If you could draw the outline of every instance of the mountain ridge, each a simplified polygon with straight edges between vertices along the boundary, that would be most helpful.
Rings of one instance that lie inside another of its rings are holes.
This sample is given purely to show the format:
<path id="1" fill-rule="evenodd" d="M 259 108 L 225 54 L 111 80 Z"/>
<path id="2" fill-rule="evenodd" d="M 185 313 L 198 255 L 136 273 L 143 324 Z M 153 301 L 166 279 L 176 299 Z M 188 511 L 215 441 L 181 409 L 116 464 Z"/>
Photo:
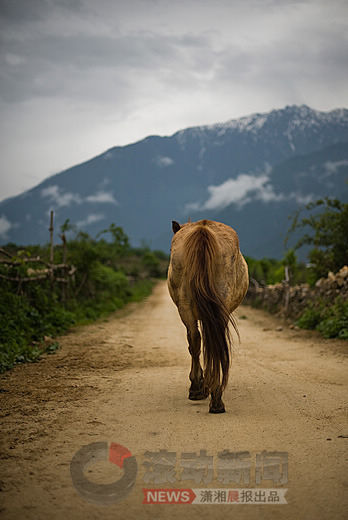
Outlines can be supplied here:
<path id="1" fill-rule="evenodd" d="M 94 157 L 47 178 L 36 186 L 19 195 L 0 202 L 0 242 L 14 241 L 22 244 L 47 241 L 47 215 L 52 208 L 56 214 L 56 228 L 68 218 L 82 229 L 94 235 L 113 221 L 123 227 L 135 246 L 144 241 L 157 248 L 168 250 L 170 243 L 170 220 L 208 218 L 225 221 L 239 232 L 247 254 L 282 256 L 282 248 L 279 242 L 279 231 L 271 214 L 277 211 L 277 220 L 284 226 L 288 211 L 292 212 L 311 198 L 328 195 L 348 198 L 346 179 L 348 175 L 348 109 L 342 108 L 326 112 L 314 110 L 305 105 L 294 105 L 264 113 L 257 113 L 220 123 L 182 129 L 169 136 L 150 136 L 129 145 L 112 147 Z M 265 221 L 270 246 L 264 248 L 253 230 L 254 221 Z"/>

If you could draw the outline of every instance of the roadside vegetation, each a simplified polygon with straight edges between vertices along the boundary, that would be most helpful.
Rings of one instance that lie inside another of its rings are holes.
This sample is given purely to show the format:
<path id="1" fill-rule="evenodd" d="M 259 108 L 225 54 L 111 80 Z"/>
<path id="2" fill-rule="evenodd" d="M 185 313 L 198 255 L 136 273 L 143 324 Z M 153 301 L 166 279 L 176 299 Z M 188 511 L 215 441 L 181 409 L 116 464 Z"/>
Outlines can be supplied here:
<path id="1" fill-rule="evenodd" d="M 294 234 L 300 235 L 293 248 L 288 250 L 282 261 L 267 259 L 255 260 L 248 257 L 249 273 L 253 283 L 262 287 L 284 282 L 292 286 L 299 284 L 308 284 L 309 288 L 313 288 L 319 280 L 325 278 L 331 273 L 338 273 L 343 266 L 348 265 L 348 204 L 327 197 L 308 204 L 294 215 L 285 241 L 286 245 Z M 330 294 L 310 302 L 295 322 L 301 328 L 317 330 L 326 338 L 338 337 L 344 339 L 348 339 L 348 304 L 347 295 L 343 287 L 334 297 Z M 308 263 L 299 262 L 295 253 L 304 246 L 308 248 Z"/>
<path id="2" fill-rule="evenodd" d="M 9 243 L 2 250 L 0 268 L 0 370 L 2 372 L 12 367 L 17 363 L 38 360 L 43 352 L 53 353 L 59 346 L 56 337 L 74 325 L 87 323 L 107 315 L 132 301 L 138 301 L 149 295 L 156 280 L 165 277 L 169 258 L 162 251 L 151 251 L 148 247 L 134 248 L 130 246 L 128 238 L 123 229 L 113 224 L 94 239 L 86 233 L 75 231 L 67 220 L 61 230 L 66 245 L 55 246 L 52 261 L 50 243 L 44 246 L 34 245 L 23 248 Z M 65 267 L 51 271 L 48 267 L 52 264 Z M 38 267 L 38 257 L 47 263 Z M 70 232 L 74 237 L 67 241 L 65 237 Z M 65 275 L 69 269 L 72 276 Z"/>
<path id="3" fill-rule="evenodd" d="M 314 282 L 314 278 L 312 273 L 307 267 L 305 262 L 299 262 L 294 250 L 290 249 L 281 261 L 280 260 L 265 258 L 257 260 L 247 256 L 245 258 L 248 264 L 249 270 L 249 275 L 251 279 L 251 283 L 256 283 L 261 286 L 272 285 L 272 284 L 281 283 L 285 278 L 285 269 L 287 266 L 292 284 Z"/>
<path id="4" fill-rule="evenodd" d="M 38 360 L 43 352 L 52 353 L 59 347 L 57 336 L 76 324 L 84 324 L 108 315 L 132 301 L 138 301 L 150 294 L 156 279 L 166 277 L 168 256 L 161 251 L 151 251 L 149 247 L 133 248 L 122 228 L 112 224 L 93 238 L 86 233 L 75 229 L 67 220 L 61 228 L 62 244 L 53 249 L 52 244 L 21 247 L 8 243 L 0 252 L 0 372 L 7 370 L 17 363 Z M 293 248 L 289 249 L 282 260 L 246 258 L 252 285 L 260 287 L 283 283 L 293 286 L 304 283 L 312 287 L 330 272 L 337 273 L 341 267 L 348 264 L 348 205 L 335 199 L 324 198 L 304 207 L 305 217 L 300 211 L 293 217 L 286 241 L 294 234 L 300 237 Z M 346 294 L 338 294 L 334 297 L 315 299 L 309 303 L 295 323 L 300 327 L 317 330 L 325 337 L 337 337 L 348 340 L 348 303 Z M 304 245 L 309 246 L 308 263 L 298 261 L 296 253 Z"/>

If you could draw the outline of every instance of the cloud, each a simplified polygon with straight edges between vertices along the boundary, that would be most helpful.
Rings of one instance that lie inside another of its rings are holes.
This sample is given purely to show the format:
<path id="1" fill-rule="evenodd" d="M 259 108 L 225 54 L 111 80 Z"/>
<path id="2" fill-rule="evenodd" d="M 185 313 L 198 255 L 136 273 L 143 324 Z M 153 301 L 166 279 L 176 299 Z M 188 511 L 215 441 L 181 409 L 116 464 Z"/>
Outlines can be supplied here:
<path id="1" fill-rule="evenodd" d="M 57 185 L 51 185 L 41 190 L 41 196 L 50 200 L 50 202 L 55 203 L 58 207 L 69 206 L 73 203 L 78 204 L 82 204 L 83 202 L 94 203 L 111 203 L 117 205 L 118 203 L 111 192 L 100 191 L 93 195 L 90 195 L 85 198 L 81 197 L 80 195 L 75 193 L 65 192 Z"/>
<path id="2" fill-rule="evenodd" d="M 312 194 L 304 195 L 298 192 L 291 192 L 289 196 L 287 197 L 283 197 L 286 199 L 295 199 L 297 203 L 303 205 L 301 204 L 306 205 L 314 200 L 315 196 Z"/>
<path id="3" fill-rule="evenodd" d="M 53 202 L 59 207 L 68 206 L 72 203 L 80 204 L 82 201 L 81 197 L 77 194 L 67 192 L 63 193 L 59 186 L 55 185 L 51 185 L 41 190 L 41 196 L 48 199 Z"/>
<path id="4" fill-rule="evenodd" d="M 0 142 L 4 172 L 10 172 L 7 188 L 1 190 L 3 197 L 11 196 L 38 183 L 49 175 L 67 168 L 116 145 L 125 145 L 152 134 L 171 134 L 181 128 L 227 120 L 255 112 L 262 112 L 289 104 L 308 104 L 318 109 L 327 110 L 337 106 L 346 106 L 348 81 L 346 24 L 348 5 L 344 0 L 253 1 L 191 0 L 172 2 L 165 0 L 98 1 L 88 0 L 1 0 L 0 17 L 1 45 L 0 50 L 1 114 Z"/>
<path id="5" fill-rule="evenodd" d="M 7 17 L 3 25 L 4 53 L 12 57 L 2 77 L 2 95 L 15 102 L 33 97 L 50 96 L 104 104 L 122 105 L 130 103 L 134 109 L 134 99 L 139 96 L 157 104 L 163 94 L 184 91 L 189 92 L 191 105 L 200 105 L 198 98 L 192 103 L 192 95 L 200 95 L 208 89 L 217 101 L 216 90 L 221 94 L 226 89 L 253 84 L 253 89 L 272 90 L 271 95 L 276 91 L 301 92 L 303 88 L 309 93 L 315 80 L 333 82 L 339 77 L 341 88 L 347 76 L 345 70 L 347 45 L 345 39 L 346 27 L 342 21 L 343 5 L 333 8 L 334 0 L 327 7 L 321 2 L 301 2 L 299 6 L 288 1 L 279 8 L 269 3 L 246 2 L 247 8 L 239 2 L 203 2 L 197 17 L 197 5 L 191 0 L 185 3 L 186 18 L 182 16 L 183 6 L 160 2 L 161 6 L 155 7 L 156 2 L 131 2 L 129 7 L 120 6 L 120 2 L 99 2 L 97 11 L 88 0 L 81 0 L 79 10 L 69 9 L 69 3 L 59 2 L 60 8 L 56 9 L 55 2 L 34 2 L 30 0 L 28 9 L 17 9 L 16 16 Z M 186 111 L 189 104 L 181 105 L 175 103 L 176 110 Z M 46 5 L 38 17 L 37 11 L 40 4 Z M 329 68 L 331 73 L 324 76 L 323 72 Z M 332 16 L 329 24 L 325 14 Z M 13 60 L 20 66 L 12 67 Z M 294 41 L 294 32 L 300 36 Z M 196 18 L 193 25 L 192 12 Z M 247 29 L 249 37 L 244 36 Z"/>
<path id="6" fill-rule="evenodd" d="M 347 160 L 335 161 L 327 161 L 325 164 L 325 172 L 327 176 L 335 174 L 339 168 L 344 166 L 348 166 L 348 160 L 346 159 Z"/>
<path id="7" fill-rule="evenodd" d="M 102 220 L 104 220 L 105 216 L 102 214 L 89 214 L 86 219 L 82 220 L 77 222 L 77 226 L 80 227 L 81 227 L 98 222 Z"/>
<path id="8" fill-rule="evenodd" d="M 83 0 L 74 0 L 74 3 L 67 0 L 28 0 L 24 2 L 20 0 L 1 1 L 1 17 L 7 22 L 24 22 L 26 23 L 39 20 L 43 20 L 53 12 L 63 12 L 66 8 L 68 13 L 79 9 L 82 7 Z"/>
<path id="9" fill-rule="evenodd" d="M 208 186 L 209 199 L 203 204 L 202 209 L 222 209 L 233 203 L 242 206 L 250 200 L 247 196 L 248 193 L 261 190 L 268 181 L 268 175 L 263 175 L 258 177 L 251 175 L 241 174 L 235 179 L 229 179 L 222 184 L 217 186 Z"/>
<path id="10" fill-rule="evenodd" d="M 10 53 L 6 53 L 4 57 L 6 63 L 12 66 L 16 66 L 20 65 L 26 61 L 22 58 L 22 57 L 15 54 Z"/>
<path id="11" fill-rule="evenodd" d="M 292 192 L 286 196 L 284 193 L 276 193 L 270 181 L 270 175 L 271 171 L 270 167 L 266 167 L 266 172 L 260 175 L 244 174 L 240 174 L 235 178 L 229 179 L 220 185 L 214 186 L 208 186 L 207 190 L 210 197 L 203 203 L 194 202 L 186 205 L 186 210 L 196 211 L 203 210 L 221 210 L 232 204 L 236 205 L 238 209 L 251 202 L 257 200 L 261 201 L 265 203 L 282 201 L 291 199 L 295 199 L 300 204 L 306 204 L 314 199 L 312 194 L 304 195 L 297 192 Z"/>
<path id="12" fill-rule="evenodd" d="M 7 233 L 13 226 L 6 216 L 2 215 L 1 217 L 0 215 L 0 237 L 4 239 L 6 239 L 7 235 Z"/>
<path id="13" fill-rule="evenodd" d="M 174 165 L 174 160 L 171 158 L 167 156 L 158 156 L 156 159 L 156 163 L 161 167 L 167 167 L 172 165 L 173 163 Z"/>
<path id="14" fill-rule="evenodd" d="M 189 204 L 187 209 L 196 210 L 204 210 L 223 209 L 231 204 L 235 204 L 240 208 L 249 202 L 253 199 L 257 199 L 266 202 L 283 200 L 284 196 L 281 194 L 276 194 L 273 187 L 269 182 L 269 174 L 264 174 L 260 175 L 240 174 L 236 179 L 229 179 L 220 185 L 216 186 L 208 186 L 207 190 L 209 194 L 209 198 L 201 205 L 197 203 Z"/>
<path id="15" fill-rule="evenodd" d="M 88 202 L 95 203 L 112 203 L 116 205 L 118 204 L 117 200 L 114 198 L 113 194 L 109 192 L 100 191 L 93 195 L 87 196 L 85 200 Z"/>

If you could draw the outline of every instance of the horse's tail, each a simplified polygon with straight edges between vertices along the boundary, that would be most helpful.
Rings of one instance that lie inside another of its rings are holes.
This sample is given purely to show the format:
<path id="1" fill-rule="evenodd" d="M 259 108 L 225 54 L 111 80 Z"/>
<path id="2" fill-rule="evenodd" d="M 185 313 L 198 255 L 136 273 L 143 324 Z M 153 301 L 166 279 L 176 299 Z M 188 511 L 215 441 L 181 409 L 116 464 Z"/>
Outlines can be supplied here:
<path id="1" fill-rule="evenodd" d="M 217 263 L 220 256 L 219 247 L 213 232 L 206 226 L 206 221 L 202 221 L 201 225 L 194 230 L 187 238 L 185 243 L 186 263 L 185 275 L 192 296 L 193 304 L 197 311 L 197 315 L 201 325 L 203 344 L 203 352 L 205 369 L 204 374 L 206 387 L 210 391 L 214 391 L 221 385 L 223 391 L 227 383 L 231 354 L 231 337 L 228 326 L 230 321 L 238 334 L 236 324 L 225 305 L 217 289 L 216 280 Z"/>

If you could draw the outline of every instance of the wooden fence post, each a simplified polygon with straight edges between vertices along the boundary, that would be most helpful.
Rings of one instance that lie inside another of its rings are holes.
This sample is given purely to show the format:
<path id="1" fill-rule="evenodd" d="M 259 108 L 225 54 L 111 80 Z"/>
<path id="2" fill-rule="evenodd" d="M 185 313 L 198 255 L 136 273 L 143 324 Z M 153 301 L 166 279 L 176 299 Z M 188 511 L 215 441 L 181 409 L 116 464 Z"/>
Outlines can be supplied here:
<path id="1" fill-rule="evenodd" d="M 50 266 L 51 272 L 50 276 L 51 282 L 51 287 L 53 291 L 54 275 L 54 270 L 53 266 L 54 262 L 54 246 L 53 239 L 54 227 L 53 223 L 54 219 L 54 213 L 52 209 L 50 212 L 50 225 L 49 229 L 50 235 Z"/>
<path id="2" fill-rule="evenodd" d="M 54 260 L 54 254 L 53 235 L 54 230 L 53 223 L 53 217 L 54 213 L 52 209 L 50 212 L 50 225 L 49 229 L 50 235 L 50 263 L 53 264 Z"/>
<path id="3" fill-rule="evenodd" d="M 63 269 L 63 277 L 64 281 L 62 287 L 62 300 L 64 304 L 66 303 L 68 284 L 69 278 L 67 274 L 66 262 L 67 260 L 67 245 L 65 233 L 63 233 L 60 236 L 62 240 L 63 244 L 63 263 L 65 267 Z"/>
<path id="4" fill-rule="evenodd" d="M 290 295 L 290 281 L 289 268 L 286 264 L 284 271 L 285 269 L 285 279 L 283 282 L 283 283 L 285 287 L 285 293 L 284 306 L 285 314 L 287 314 L 288 310 Z"/>

